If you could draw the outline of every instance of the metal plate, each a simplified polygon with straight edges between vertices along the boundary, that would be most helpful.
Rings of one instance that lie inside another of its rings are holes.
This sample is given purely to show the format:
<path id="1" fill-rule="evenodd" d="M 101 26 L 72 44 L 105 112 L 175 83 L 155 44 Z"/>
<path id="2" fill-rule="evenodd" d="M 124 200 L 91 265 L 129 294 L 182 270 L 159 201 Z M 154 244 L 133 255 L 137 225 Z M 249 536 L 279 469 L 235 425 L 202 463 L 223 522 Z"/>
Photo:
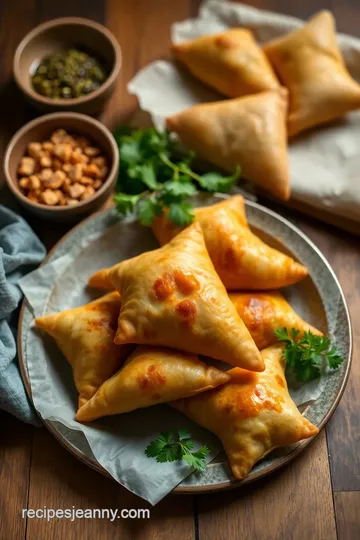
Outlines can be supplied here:
<path id="1" fill-rule="evenodd" d="M 326 375 L 325 387 L 319 398 L 302 409 L 303 414 L 314 424 L 321 429 L 329 419 L 338 404 L 344 390 L 350 370 L 352 342 L 349 313 L 341 287 L 329 263 L 313 243 L 297 228 L 288 221 L 272 211 L 252 201 L 246 201 L 246 211 L 249 224 L 254 231 L 270 245 L 290 254 L 308 267 L 310 276 L 300 283 L 283 290 L 288 299 L 310 323 L 326 332 L 337 345 L 346 360 L 339 369 Z M 276 470 L 296 457 L 312 440 L 305 440 L 295 445 L 274 451 L 256 465 L 247 477 L 240 482 L 234 479 L 224 453 L 217 457 L 202 474 L 190 474 L 174 491 L 180 493 L 195 493 L 207 491 L 217 491 L 243 485 L 260 478 Z M 53 261 L 71 251 L 75 258 L 81 253 L 84 240 L 95 233 L 105 233 L 106 229 L 118 220 L 115 210 L 108 210 L 96 214 L 81 223 L 61 239 L 49 253 L 43 264 Z M 85 463 L 102 473 L 108 475 L 95 459 L 88 445 L 74 441 L 70 430 L 58 422 L 44 421 L 45 425 L 66 448 Z M 25 301 L 20 314 L 18 340 L 19 361 L 25 386 L 31 400 L 31 387 L 26 364 L 25 343 L 28 328 L 32 320 L 32 314 Z M 199 205 L 215 203 L 214 197 L 200 197 Z"/>

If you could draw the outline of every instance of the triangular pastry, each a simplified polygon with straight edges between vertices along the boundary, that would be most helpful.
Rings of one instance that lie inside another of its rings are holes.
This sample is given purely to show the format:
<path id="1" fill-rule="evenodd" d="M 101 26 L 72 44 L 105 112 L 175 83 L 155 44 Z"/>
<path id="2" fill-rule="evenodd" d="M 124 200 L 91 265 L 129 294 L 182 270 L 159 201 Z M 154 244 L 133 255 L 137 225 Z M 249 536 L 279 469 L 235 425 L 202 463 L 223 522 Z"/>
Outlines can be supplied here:
<path id="1" fill-rule="evenodd" d="M 295 328 L 300 331 L 299 338 L 302 337 L 305 331 L 310 331 L 315 335 L 323 335 L 321 332 L 307 323 L 296 313 L 285 299 L 279 291 L 271 291 L 267 292 L 238 292 L 230 293 L 229 296 L 259 349 L 263 349 L 278 341 L 274 333 L 277 329 L 285 327 L 289 329 Z"/>
<path id="2" fill-rule="evenodd" d="M 237 97 L 277 88 L 279 83 L 273 70 L 265 55 L 256 42 L 250 30 L 239 28 L 234 28 L 219 34 L 202 36 L 190 41 L 172 45 L 172 50 L 177 58 L 187 67 L 192 74 L 203 82 L 229 97 Z"/>
<path id="3" fill-rule="evenodd" d="M 62 352 L 72 366 L 75 385 L 79 393 L 79 408 L 92 397 L 103 382 L 113 375 L 119 368 L 130 350 L 129 346 L 118 346 L 113 343 L 121 304 L 119 292 L 114 291 L 86 305 L 54 314 L 45 315 L 35 320 L 36 326 L 44 330 L 53 337 Z"/>
<path id="4" fill-rule="evenodd" d="M 217 435 L 222 443 L 234 475 L 238 479 L 244 478 L 256 463 L 275 448 L 289 445 L 317 434 L 319 429 L 301 415 L 288 392 L 284 371 L 284 361 L 282 355 L 282 346 L 278 344 L 263 350 L 262 354 L 266 368 L 263 373 L 255 373 L 236 368 L 230 370 L 231 380 L 218 388 L 196 396 L 171 403 L 176 408 L 200 425 Z"/>
<path id="5" fill-rule="evenodd" d="M 275 289 L 295 283 L 305 277 L 308 273 L 306 268 L 292 259 L 292 258 L 269 246 L 253 233 L 248 226 L 246 218 L 243 197 L 237 195 L 226 199 L 214 205 L 195 208 L 195 220 L 200 223 L 204 235 L 206 246 L 215 268 L 225 286 L 229 290 L 252 289 L 250 290 Z M 175 226 L 163 215 L 153 220 L 153 231 L 160 244 L 165 244 L 181 230 Z"/>
<path id="6" fill-rule="evenodd" d="M 134 258 L 122 262 L 106 271 L 99 271 L 102 277 L 109 280 L 121 294 L 122 304 L 115 342 L 119 344 L 130 343 L 158 345 L 171 347 L 215 358 L 231 364 L 257 371 L 263 369 L 262 358 L 249 333 L 228 296 L 224 286 L 215 271 L 206 249 L 200 225 L 195 223 L 182 232 L 162 248 L 142 254 Z M 90 285 L 98 280 L 98 272 L 90 280 Z"/>
<path id="7" fill-rule="evenodd" d="M 308 128 L 322 124 L 342 116 L 347 112 L 360 107 L 360 85 L 352 78 L 347 69 L 337 42 L 334 19 L 330 11 L 321 11 L 310 19 L 304 26 L 282 37 L 273 40 L 264 45 L 264 50 L 283 84 L 289 89 L 289 106 L 288 129 L 289 135 L 294 135 Z"/>
<path id="8" fill-rule="evenodd" d="M 104 383 L 97 392 L 77 413 L 77 420 L 87 422 L 103 416 L 118 414 L 193 395 L 216 387 L 228 381 L 231 377 L 225 372 L 213 367 L 209 367 L 198 359 L 196 355 L 166 348 L 147 346 L 138 346 L 127 360 L 123 368 Z"/>
<path id="9" fill-rule="evenodd" d="M 290 191 L 286 125 L 287 103 L 287 92 L 284 88 L 240 98 L 196 105 L 167 118 L 167 128 L 171 131 L 177 133 L 183 143 L 188 147 L 210 162 L 227 171 L 234 172 L 237 166 L 241 167 L 242 176 L 260 186 L 280 199 L 287 200 L 290 195 Z"/>

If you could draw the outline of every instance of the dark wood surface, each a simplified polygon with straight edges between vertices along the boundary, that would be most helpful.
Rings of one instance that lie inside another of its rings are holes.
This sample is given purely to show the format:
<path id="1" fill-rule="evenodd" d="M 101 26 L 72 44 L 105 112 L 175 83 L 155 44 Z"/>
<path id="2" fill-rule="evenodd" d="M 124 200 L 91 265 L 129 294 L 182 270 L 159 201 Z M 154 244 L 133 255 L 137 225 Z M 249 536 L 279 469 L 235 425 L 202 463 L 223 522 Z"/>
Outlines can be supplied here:
<path id="1" fill-rule="evenodd" d="M 151 510 L 151 520 L 76 520 L 55 519 L 49 522 L 37 519 L 21 519 L 22 508 L 108 508 L 149 508 L 147 504 L 116 484 L 83 465 L 60 446 L 46 430 L 29 427 L 4 413 L 0 413 L 0 540 L 104 539 L 197 540 L 289 540 L 358 540 L 360 536 L 360 357 L 360 242 L 358 238 L 296 212 L 271 206 L 295 221 L 328 257 L 341 282 L 350 307 L 354 333 L 354 360 L 349 382 L 341 403 L 326 428 L 304 454 L 283 470 L 254 485 L 224 493 L 196 497 L 170 496 Z M 57 16 L 76 15 L 88 17 L 104 23 L 116 34 L 123 51 L 123 66 L 117 90 L 103 115 L 103 120 L 109 127 L 126 120 L 136 111 L 136 100 L 126 93 L 126 84 L 138 70 L 152 60 L 168 56 L 169 28 L 172 22 L 196 15 L 200 2 L 195 0 L 61 0 L 0 0 L 0 149 L 2 153 L 10 137 L 20 125 L 35 116 L 15 87 L 11 74 L 13 53 L 22 36 L 40 22 Z M 360 3 L 356 0 L 252 0 L 252 5 L 305 18 L 321 8 L 333 9 L 340 31 L 360 35 Z M 66 232 L 67 226 L 50 225 L 26 216 L 30 224 L 49 248 Z M 0 202 L 19 209 L 5 189 L 0 192 Z"/>

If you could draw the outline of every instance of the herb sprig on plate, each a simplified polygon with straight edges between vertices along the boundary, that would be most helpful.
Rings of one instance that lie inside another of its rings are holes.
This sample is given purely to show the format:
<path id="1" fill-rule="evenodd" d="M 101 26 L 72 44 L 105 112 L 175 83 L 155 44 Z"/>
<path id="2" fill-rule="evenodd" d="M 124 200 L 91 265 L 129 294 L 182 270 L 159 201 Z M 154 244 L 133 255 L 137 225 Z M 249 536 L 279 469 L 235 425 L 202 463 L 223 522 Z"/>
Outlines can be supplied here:
<path id="1" fill-rule="evenodd" d="M 161 463 L 182 460 L 188 463 L 193 468 L 198 471 L 203 471 L 206 467 L 206 457 L 210 452 L 209 447 L 203 446 L 193 452 L 194 444 L 191 438 L 191 433 L 186 430 L 178 430 L 175 434 L 170 432 L 162 433 L 153 441 L 149 444 L 145 450 L 146 457 L 156 458 L 156 461 Z"/>
<path id="2" fill-rule="evenodd" d="M 315 335 L 310 331 L 305 331 L 303 337 L 297 339 L 301 332 L 293 327 L 290 331 L 286 328 L 280 328 L 275 331 L 275 336 L 281 341 L 285 342 L 284 356 L 287 367 L 292 369 L 298 381 L 302 383 L 306 383 L 319 377 L 323 371 L 326 364 L 332 369 L 338 368 L 343 361 L 343 359 L 334 345 L 332 348 L 328 337 Z"/>
<path id="3" fill-rule="evenodd" d="M 210 172 L 203 174 L 196 173 L 191 167 L 196 153 L 190 152 L 178 156 L 175 150 L 175 145 L 168 131 L 160 132 L 154 128 L 133 130 L 128 127 L 120 127 L 114 134 L 119 148 L 120 160 L 119 176 L 114 201 L 121 216 L 135 211 L 141 224 L 150 226 L 155 216 L 160 216 L 164 210 L 168 209 L 168 219 L 178 226 L 189 225 L 194 220 L 193 205 L 187 200 L 199 190 L 210 192 L 228 192 L 240 176 L 240 166 L 233 175 L 225 176 L 218 172 Z"/>

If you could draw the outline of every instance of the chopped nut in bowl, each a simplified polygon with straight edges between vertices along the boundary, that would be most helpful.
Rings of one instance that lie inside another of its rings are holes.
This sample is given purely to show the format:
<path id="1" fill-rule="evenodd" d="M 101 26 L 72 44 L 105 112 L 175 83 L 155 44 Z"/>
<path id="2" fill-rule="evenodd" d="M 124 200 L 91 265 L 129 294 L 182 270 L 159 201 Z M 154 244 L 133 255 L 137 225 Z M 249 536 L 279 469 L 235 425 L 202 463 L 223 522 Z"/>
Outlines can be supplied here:
<path id="1" fill-rule="evenodd" d="M 7 182 L 11 190 L 21 203 L 34 213 L 44 218 L 55 220 L 75 220 L 99 208 L 111 194 L 117 175 L 119 158 L 116 144 L 109 130 L 95 119 L 81 114 L 70 113 L 55 113 L 43 116 L 27 124 L 17 132 L 10 142 L 6 151 L 4 165 Z"/>
<path id="2" fill-rule="evenodd" d="M 42 142 L 36 141 L 28 144 L 27 155 L 21 158 L 18 168 L 19 186 L 23 194 L 31 200 L 50 206 L 74 206 L 81 201 L 85 201 L 93 197 L 102 186 L 109 170 L 107 158 L 92 140 L 86 137 L 68 133 L 65 129 L 58 129 L 50 135 L 49 139 Z"/>

